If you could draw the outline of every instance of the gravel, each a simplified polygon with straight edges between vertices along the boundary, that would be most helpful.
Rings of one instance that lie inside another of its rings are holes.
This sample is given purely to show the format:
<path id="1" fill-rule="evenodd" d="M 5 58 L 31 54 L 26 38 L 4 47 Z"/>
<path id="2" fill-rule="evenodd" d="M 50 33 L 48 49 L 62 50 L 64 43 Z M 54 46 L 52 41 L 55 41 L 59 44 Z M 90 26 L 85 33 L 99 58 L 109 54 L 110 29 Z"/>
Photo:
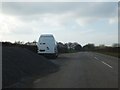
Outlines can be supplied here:
<path id="1" fill-rule="evenodd" d="M 33 76 L 37 76 L 52 73 L 50 72 L 54 72 L 58 70 L 58 66 L 50 61 L 51 60 L 48 60 L 42 56 L 38 55 L 38 54 L 24 48 L 16 47 L 9 47 L 3 46 L 2 49 L 2 86 L 3 88 L 8 87 L 16 83 L 21 81 L 22 79 Z"/>

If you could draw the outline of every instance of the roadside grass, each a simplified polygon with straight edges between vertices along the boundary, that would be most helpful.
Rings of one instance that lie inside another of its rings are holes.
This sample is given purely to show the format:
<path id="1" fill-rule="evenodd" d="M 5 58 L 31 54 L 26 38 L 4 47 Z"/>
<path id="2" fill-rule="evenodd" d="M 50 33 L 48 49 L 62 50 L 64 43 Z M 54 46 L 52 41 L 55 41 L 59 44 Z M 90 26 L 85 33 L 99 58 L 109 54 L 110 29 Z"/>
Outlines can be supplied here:
<path id="1" fill-rule="evenodd" d="M 120 52 L 104 52 L 98 51 L 98 53 L 102 53 L 103 54 L 112 56 L 120 58 Z"/>

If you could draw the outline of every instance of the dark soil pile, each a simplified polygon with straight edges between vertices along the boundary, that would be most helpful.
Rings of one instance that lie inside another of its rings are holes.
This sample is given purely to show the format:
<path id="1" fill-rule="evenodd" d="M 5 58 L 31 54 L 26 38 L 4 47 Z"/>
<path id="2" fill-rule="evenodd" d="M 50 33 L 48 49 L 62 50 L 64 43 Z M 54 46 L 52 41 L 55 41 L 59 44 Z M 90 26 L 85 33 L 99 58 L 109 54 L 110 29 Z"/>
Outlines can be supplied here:
<path id="1" fill-rule="evenodd" d="M 57 66 L 49 60 L 48 60 L 45 58 L 41 56 L 36 53 L 32 53 L 34 52 L 28 50 L 24 48 L 16 47 L 9 47 L 3 46 L 2 49 L 2 88 L 7 87 L 18 82 L 23 78 L 31 76 L 41 75 L 45 73 L 49 73 L 54 72 L 58 69 L 58 66 Z"/>

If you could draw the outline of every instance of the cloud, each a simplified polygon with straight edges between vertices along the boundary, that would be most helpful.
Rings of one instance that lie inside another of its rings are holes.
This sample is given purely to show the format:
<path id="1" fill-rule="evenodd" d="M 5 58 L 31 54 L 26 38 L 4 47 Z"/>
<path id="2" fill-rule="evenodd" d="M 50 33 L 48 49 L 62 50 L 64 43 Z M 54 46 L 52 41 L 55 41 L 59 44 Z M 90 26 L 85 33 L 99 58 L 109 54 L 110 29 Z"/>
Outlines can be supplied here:
<path id="1" fill-rule="evenodd" d="M 2 32 L 4 32 L 5 35 L 5 33 L 9 33 L 13 30 L 18 26 L 20 25 L 19 21 L 18 21 L 16 17 L 15 19 L 15 17 L 2 14 L 0 14 L 0 24 L 1 28 L 0 26 L 0 32 L 3 34 Z M 17 20 L 17 24 L 16 22 Z"/>
<path id="2" fill-rule="evenodd" d="M 104 17 L 112 16 L 116 14 L 114 13 L 116 8 L 117 3 L 113 2 L 3 2 L 2 4 L 2 8 L 3 12 L 7 14 L 18 15 L 33 15 L 37 14 L 52 13 L 57 13 L 57 14 L 69 12 L 78 13 L 78 15 L 83 16 Z M 111 15 L 111 11 L 113 12 Z M 18 11 L 19 9 L 19 13 Z"/>
<path id="3" fill-rule="evenodd" d="M 118 0 L 15 0 L 17 1 L 11 0 L 4 0 L 4 2 L 118 2 Z"/>
<path id="4" fill-rule="evenodd" d="M 80 26 L 85 26 L 92 23 L 96 22 L 98 19 L 98 18 L 85 17 L 79 17 L 81 18 L 77 18 L 76 21 Z"/>
<path id="5" fill-rule="evenodd" d="M 5 34 L 6 35 L 8 36 L 5 38 L 9 39 L 9 35 L 10 35 L 12 40 L 14 40 L 13 36 L 14 37 L 18 37 L 17 38 L 29 40 L 29 38 L 24 38 L 28 36 L 35 39 L 35 36 L 39 36 L 42 33 L 53 33 L 61 38 L 58 39 L 61 40 L 73 40 L 73 41 L 77 40 L 77 37 L 83 38 L 79 35 L 81 34 L 84 37 L 83 35 L 93 32 L 94 34 L 94 30 L 93 29 L 91 29 L 95 27 L 91 25 L 92 28 L 88 28 L 87 26 L 88 26 L 92 23 L 99 23 L 100 20 L 106 21 L 111 25 L 116 24 L 117 14 L 117 3 L 113 2 L 68 2 L 3 2 L 2 5 L 2 13 L 0 17 L 4 17 L 5 18 L 0 18 L 3 21 L 0 21 L 0 25 L 3 27 L 0 27 L 0 37 L 1 35 L 3 39 Z M 89 37 L 85 37 L 86 40 Z M 74 35 L 72 38 L 71 36 L 74 34 Z M 97 28 L 96 31 L 98 30 Z"/>
<path id="6" fill-rule="evenodd" d="M 109 19 L 109 24 L 119 23 L 118 22 L 118 17 L 113 17 Z"/>
<path id="7" fill-rule="evenodd" d="M 109 23 L 111 24 L 116 21 L 112 18 L 116 18 L 117 16 L 117 3 L 115 2 L 36 2 L 3 2 L 2 6 L 2 10 L 4 14 L 13 15 L 15 15 L 16 16 L 22 20 L 31 21 L 36 21 L 40 20 L 49 25 L 60 26 L 65 23 L 63 22 L 65 21 L 66 23 L 66 17 L 67 19 L 68 20 L 72 18 L 74 18 L 79 25 L 83 26 L 90 23 L 91 22 L 95 22 L 101 18 L 107 18 L 109 19 Z"/>

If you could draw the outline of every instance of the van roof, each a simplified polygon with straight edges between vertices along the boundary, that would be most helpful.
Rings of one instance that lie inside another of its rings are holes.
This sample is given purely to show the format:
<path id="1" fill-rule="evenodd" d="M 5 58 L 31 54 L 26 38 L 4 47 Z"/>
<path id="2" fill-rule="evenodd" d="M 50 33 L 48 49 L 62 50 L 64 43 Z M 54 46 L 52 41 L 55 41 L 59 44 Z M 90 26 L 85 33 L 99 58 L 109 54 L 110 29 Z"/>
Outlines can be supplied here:
<path id="1" fill-rule="evenodd" d="M 54 36 L 51 34 L 42 34 L 39 36 Z"/>

